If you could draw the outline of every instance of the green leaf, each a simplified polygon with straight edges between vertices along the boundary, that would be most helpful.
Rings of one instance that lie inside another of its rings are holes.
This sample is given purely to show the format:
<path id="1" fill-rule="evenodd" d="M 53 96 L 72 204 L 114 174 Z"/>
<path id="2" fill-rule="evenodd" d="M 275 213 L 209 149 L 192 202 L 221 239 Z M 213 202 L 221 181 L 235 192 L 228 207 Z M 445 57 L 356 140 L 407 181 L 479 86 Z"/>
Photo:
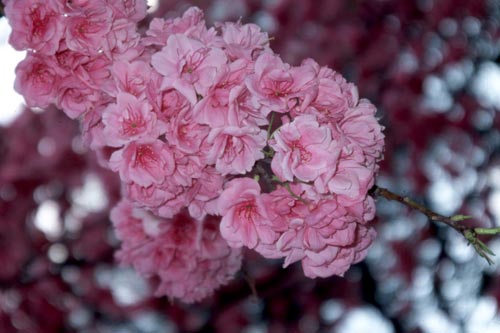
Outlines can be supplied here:
<path id="1" fill-rule="evenodd" d="M 460 215 L 455 215 L 450 218 L 453 221 L 458 222 L 463 221 L 469 219 L 473 218 L 471 217 L 473 216 L 463 215 L 462 215 L 458 214 Z"/>

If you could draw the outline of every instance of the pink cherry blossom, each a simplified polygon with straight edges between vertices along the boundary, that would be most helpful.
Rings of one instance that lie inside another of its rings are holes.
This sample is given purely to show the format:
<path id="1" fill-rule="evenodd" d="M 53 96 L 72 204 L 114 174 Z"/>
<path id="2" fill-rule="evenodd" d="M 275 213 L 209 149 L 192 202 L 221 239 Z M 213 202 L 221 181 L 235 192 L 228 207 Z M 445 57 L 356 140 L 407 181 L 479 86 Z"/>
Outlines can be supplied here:
<path id="1" fill-rule="evenodd" d="M 173 193 L 172 189 L 166 186 L 153 184 L 147 187 L 138 185 L 137 183 L 128 183 L 125 187 L 125 193 L 127 198 L 133 202 L 139 207 L 145 207 L 149 209 L 157 208 L 175 197 L 175 192 Z"/>
<path id="2" fill-rule="evenodd" d="M 186 195 L 190 201 L 188 207 L 191 218 L 199 219 L 205 218 L 206 215 L 218 215 L 218 198 L 223 190 L 224 178 L 212 167 L 207 167 L 202 170 L 199 177 L 193 180 L 191 187 L 187 190 Z"/>
<path id="3" fill-rule="evenodd" d="M 368 223 L 375 215 L 374 199 L 367 193 L 373 185 L 384 146 L 382 128 L 378 123 L 374 106 L 359 96 L 355 85 L 346 81 L 340 74 L 308 58 L 298 66 L 291 66 L 269 48 L 269 36 L 256 25 L 224 22 L 207 29 L 201 9 L 192 6 L 181 17 L 168 20 L 153 18 L 148 28 L 137 23 L 146 16 L 146 3 L 142 0 L 76 0 L 70 1 L 6 0 L 6 12 L 13 27 L 11 42 L 18 49 L 28 49 L 27 58 L 17 66 L 15 89 L 24 95 L 28 106 L 46 107 L 53 103 L 70 117 L 79 119 L 84 143 L 97 153 L 98 163 L 119 174 L 122 185 L 122 201 L 110 212 L 117 236 L 122 242 L 117 258 L 157 284 L 156 294 L 189 302 L 199 301 L 230 280 L 241 265 L 241 247 L 245 246 L 268 258 L 284 258 L 284 267 L 300 261 L 306 276 L 313 278 L 344 274 L 349 267 L 363 258 L 376 234 Z"/>
<path id="4" fill-rule="evenodd" d="M 267 33 L 261 31 L 260 27 L 254 24 L 241 24 L 241 22 L 234 23 L 232 22 L 226 22 L 218 25 L 222 32 L 222 38 L 225 50 L 231 60 L 242 59 L 249 61 L 255 60 L 261 52 L 271 52 L 269 48 L 269 38 Z"/>
<path id="5" fill-rule="evenodd" d="M 364 259 L 368 248 L 374 240 L 376 233 L 374 229 L 365 227 L 358 224 L 356 226 L 356 231 L 352 245 L 344 247 L 336 248 L 327 257 L 331 260 L 325 260 L 321 254 L 317 257 L 310 255 L 302 261 L 302 265 L 305 275 L 310 278 L 323 277 L 328 277 L 332 275 L 336 275 L 343 276 L 350 266 Z"/>
<path id="6" fill-rule="evenodd" d="M 145 96 L 148 85 L 160 78 L 152 77 L 157 74 L 147 62 L 140 60 L 130 62 L 126 61 L 118 61 L 114 62 L 111 68 L 111 73 L 116 83 L 116 91 L 114 95 L 115 97 L 118 92 L 126 92 L 139 98 Z"/>
<path id="7" fill-rule="evenodd" d="M 308 104 L 313 99 L 317 93 L 317 84 L 315 68 L 308 62 L 304 62 L 300 67 L 292 67 L 288 64 L 284 63 L 279 56 L 271 53 L 263 53 L 255 60 L 255 73 L 246 80 L 247 87 L 262 106 L 266 115 L 272 111 L 281 113 L 285 113 L 296 107 L 300 103 Z"/>
<path id="8" fill-rule="evenodd" d="M 96 5 L 86 9 L 67 13 L 64 24 L 67 26 L 65 36 L 67 47 L 74 51 L 90 55 L 97 55 L 103 48 L 106 34 L 111 30 L 113 16 L 111 10 L 101 4 L 94 4 Z"/>
<path id="9" fill-rule="evenodd" d="M 183 153 L 188 154 L 196 154 L 203 148 L 203 144 L 208 135 L 210 130 L 208 126 L 197 123 L 192 113 L 189 109 L 183 109 L 176 116 L 171 119 L 167 126 L 165 136 L 169 143 L 174 146 Z"/>
<path id="10" fill-rule="evenodd" d="M 85 85 L 77 78 L 70 76 L 61 81 L 61 85 L 59 89 L 59 95 L 57 96 L 56 105 L 63 110 L 64 113 L 69 117 L 73 119 L 77 118 L 87 111 L 93 109 L 96 103 L 102 99 L 101 91 L 92 89 Z"/>
<path id="11" fill-rule="evenodd" d="M 170 149 L 160 140 L 153 141 L 144 143 L 133 141 L 121 149 L 112 154 L 109 163 L 110 168 L 114 171 L 118 171 L 123 181 L 128 182 L 134 182 L 142 186 L 149 186 L 153 184 L 161 184 L 167 176 L 172 175 L 175 169 L 175 163 L 173 155 Z"/>
<path id="12" fill-rule="evenodd" d="M 285 257 L 284 267 L 301 260 L 305 275 L 312 278 L 336 275 L 341 275 L 354 263 L 360 260 L 366 253 L 366 249 L 373 239 L 374 233 L 371 229 L 360 224 L 358 218 L 350 215 L 348 210 L 338 203 L 334 197 L 319 199 L 310 185 L 297 184 L 290 187 L 290 191 L 294 193 L 300 200 L 292 196 L 289 191 L 283 187 L 263 196 L 270 221 L 269 226 L 278 236 L 277 240 L 272 243 L 261 242 L 255 249 L 264 256 L 270 258 Z"/>
<path id="13" fill-rule="evenodd" d="M 147 45 L 156 45 L 165 46 L 167 43 L 168 37 L 173 34 L 180 34 L 200 40 L 207 41 L 213 38 L 214 30 L 208 31 L 205 25 L 204 16 L 203 12 L 198 7 L 191 7 L 185 11 L 181 18 L 179 17 L 167 20 L 159 18 L 154 18 L 151 23 L 145 37 L 143 37 L 143 42 Z"/>
<path id="14" fill-rule="evenodd" d="M 218 219 L 210 218 L 200 221 L 195 221 L 184 213 L 179 214 L 173 219 L 162 219 L 140 209 L 132 208 L 129 202 L 121 202 L 113 211 L 111 216 L 114 224 L 118 231 L 118 236 L 122 241 L 122 245 L 117 255 L 118 259 L 124 264 L 130 264 L 144 276 L 159 279 L 159 283 L 155 294 L 159 297 L 165 295 L 172 299 L 176 298 L 186 303 L 198 301 L 211 295 L 215 289 L 229 282 L 240 268 L 241 262 L 241 251 L 237 249 L 231 249 L 218 233 Z"/>
<path id="15" fill-rule="evenodd" d="M 93 89 L 102 91 L 108 94 L 116 90 L 111 74 L 110 67 L 112 64 L 111 60 L 104 55 L 100 54 L 100 55 L 88 58 L 90 60 L 80 63 L 72 72 L 72 74 L 79 78 L 82 83 Z"/>
<path id="16" fill-rule="evenodd" d="M 312 102 L 306 112 L 311 114 L 315 114 L 320 122 L 326 124 L 335 123 L 342 119 L 344 113 L 348 108 L 348 101 L 345 96 L 339 83 L 329 76 L 330 77 L 319 77 L 318 94 Z"/>
<path id="17" fill-rule="evenodd" d="M 350 108 L 346 111 L 343 118 L 340 122 L 340 127 L 343 133 L 349 142 L 359 145 L 370 162 L 380 161 L 382 155 L 384 140 L 383 142 L 384 136 L 382 132 L 383 128 L 377 121 L 375 117 L 376 108 L 368 100 L 361 100 L 356 107 Z"/>
<path id="18" fill-rule="evenodd" d="M 146 17 L 147 11 L 147 1 L 127 0 L 108 0 L 107 3 L 112 9 L 115 17 L 120 18 L 127 19 L 133 22 L 138 22 Z"/>
<path id="19" fill-rule="evenodd" d="M 229 182 L 220 196 L 218 200 L 218 207 L 219 213 L 222 217 L 220 228 L 222 236 L 232 247 L 238 247 L 245 246 L 252 249 L 258 245 L 261 239 L 267 244 L 276 239 L 276 234 L 269 226 L 269 219 L 264 201 L 263 201 L 259 184 L 255 180 L 248 178 L 238 178 Z"/>
<path id="20" fill-rule="evenodd" d="M 333 80 L 340 88 L 341 93 L 343 98 L 346 102 L 346 107 L 353 107 L 357 105 L 359 100 L 359 96 L 357 87 L 352 83 L 347 82 L 345 78 L 339 73 L 330 68 L 324 66 L 319 69 L 318 76 L 320 80 L 326 79 L 327 80 Z"/>
<path id="21" fill-rule="evenodd" d="M 359 151 L 354 149 L 349 152 L 343 154 L 340 159 L 335 173 L 328 182 L 328 188 L 330 192 L 339 196 L 339 201 L 347 206 L 362 201 L 365 197 L 369 189 L 373 186 L 374 180 L 374 175 L 375 171 L 374 167 L 367 167 L 364 156 Z"/>
<path id="22" fill-rule="evenodd" d="M 144 230 L 143 221 L 139 218 L 134 216 L 134 211 L 138 211 L 132 204 L 132 203 L 126 200 L 122 200 L 111 210 L 110 215 L 110 219 L 114 224 L 116 233 L 118 238 L 123 240 L 126 239 L 132 242 L 138 242 L 142 241 L 147 240 L 148 236 Z"/>
<path id="23" fill-rule="evenodd" d="M 80 66 L 87 63 L 91 60 L 90 56 L 77 53 L 67 48 L 66 41 L 62 40 L 59 46 L 59 48 L 55 54 L 55 60 L 58 65 L 58 67 L 65 71 L 67 76 L 75 76 L 75 70 Z"/>
<path id="24" fill-rule="evenodd" d="M 156 82 L 147 87 L 146 94 L 148 100 L 153 107 L 154 112 L 157 114 L 157 118 L 162 120 L 167 123 L 169 122 L 171 118 L 176 116 L 179 113 L 181 113 L 187 110 L 191 110 L 191 105 L 187 99 L 175 89 L 161 90 L 160 89 L 161 82 Z"/>
<path id="25" fill-rule="evenodd" d="M 293 181 L 295 177 L 303 181 L 313 181 L 323 173 L 336 168 L 336 164 L 340 153 L 340 148 L 337 142 L 332 139 L 331 131 L 328 127 L 319 125 L 314 116 L 311 115 L 297 116 L 292 122 L 282 125 L 275 133 L 273 139 L 269 143 L 275 152 L 271 165 L 274 173 L 282 180 Z"/>
<path id="26" fill-rule="evenodd" d="M 234 90 L 239 90 L 244 88 L 244 78 L 249 74 L 251 69 L 246 61 L 241 60 L 237 60 L 229 64 L 224 64 L 218 68 L 217 74 L 212 85 L 207 93 L 193 108 L 193 112 L 198 122 L 204 124 L 210 125 L 212 127 L 221 127 L 230 124 L 240 123 L 239 118 L 243 117 L 235 112 L 230 112 L 229 104 L 231 103 L 231 98 Z"/>
<path id="27" fill-rule="evenodd" d="M 104 134 L 106 138 L 107 145 L 114 147 L 119 147 L 136 140 L 143 138 L 157 139 L 159 133 L 155 123 L 157 123 L 155 113 L 153 113 L 151 107 L 146 100 L 139 100 L 134 96 L 123 92 L 118 94 L 116 104 L 110 104 L 103 112 L 102 119 L 104 126 Z"/>
<path id="28" fill-rule="evenodd" d="M 162 85 L 162 89 L 169 88 L 175 88 L 189 100 L 193 106 L 197 101 L 197 95 L 205 96 L 216 76 L 218 67 L 227 62 L 226 56 L 222 49 L 211 47 L 207 47 L 201 42 L 181 34 L 174 34 L 169 37 L 166 46 L 159 52 L 154 54 L 151 61 L 153 66 L 164 78 Z"/>
<path id="29" fill-rule="evenodd" d="M 250 171 L 257 160 L 261 159 L 265 156 L 262 151 L 266 144 L 267 135 L 265 130 L 252 126 L 239 127 L 235 126 L 227 126 L 225 127 L 212 129 L 206 141 L 212 146 L 207 153 L 207 162 L 215 165 L 217 171 L 223 175 L 232 174 L 244 174 Z"/>
<path id="30" fill-rule="evenodd" d="M 169 183 L 182 186 L 182 187 L 187 188 L 193 186 L 193 182 L 198 178 L 202 176 L 204 168 L 207 166 L 202 156 L 199 156 L 204 153 L 201 151 L 196 154 L 183 154 L 181 151 L 177 150 L 175 152 L 175 157 L 176 169 L 173 175 L 169 176 Z"/>
<path id="31" fill-rule="evenodd" d="M 237 86 L 230 90 L 229 99 L 228 118 L 232 123 L 245 124 L 256 126 L 267 126 L 270 124 L 266 114 L 260 104 L 253 99 L 249 90 L 244 86 Z"/>
<path id="32" fill-rule="evenodd" d="M 63 8 L 61 2 L 56 0 L 11 0 L 6 2 L 5 13 L 9 20 L 10 25 L 13 27 L 9 40 L 10 44 L 18 50 L 32 50 L 42 54 L 51 55 L 55 54 L 59 47 L 60 41 L 65 31 L 65 26 L 63 22 Z"/>
<path id="33" fill-rule="evenodd" d="M 177 298 L 187 303 L 196 302 L 211 295 L 215 289 L 228 283 L 234 276 L 241 266 L 241 249 L 231 249 L 218 232 L 219 220 L 212 217 L 204 220 L 199 227 L 194 244 L 192 239 L 190 244 L 178 246 L 178 238 L 189 236 L 185 228 L 189 220 L 172 225 L 168 233 L 175 235 L 172 240 L 177 241 L 168 243 L 177 245 L 174 251 L 177 255 L 173 259 L 168 268 L 159 272 L 161 282 L 155 295 L 161 295 L 165 294 L 172 298 Z"/>
<path id="34" fill-rule="evenodd" d="M 52 59 L 43 57 L 37 54 L 29 53 L 26 58 L 17 65 L 16 70 L 16 79 L 14 85 L 15 90 L 23 95 L 28 106 L 33 107 L 46 107 L 53 103 L 55 98 L 58 94 L 58 90 L 62 77 L 63 72 L 58 67 Z"/>

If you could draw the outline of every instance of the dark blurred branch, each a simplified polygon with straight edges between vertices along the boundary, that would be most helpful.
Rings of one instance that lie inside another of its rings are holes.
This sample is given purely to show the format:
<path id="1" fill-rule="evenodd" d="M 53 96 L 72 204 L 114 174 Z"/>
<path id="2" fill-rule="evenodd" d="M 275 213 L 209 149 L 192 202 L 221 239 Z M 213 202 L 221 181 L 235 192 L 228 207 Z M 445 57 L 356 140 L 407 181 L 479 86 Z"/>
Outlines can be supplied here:
<path id="1" fill-rule="evenodd" d="M 410 208 L 418 211 L 425 215 L 430 221 L 442 223 L 451 227 L 464 236 L 468 243 L 472 245 L 477 253 L 486 260 L 490 264 L 494 263 L 490 256 L 496 256 L 482 241 L 478 239 L 478 235 L 495 235 L 500 234 L 500 228 L 477 228 L 464 226 L 460 222 L 471 218 L 470 216 L 462 215 L 445 216 L 437 213 L 407 197 L 402 196 L 384 188 L 375 185 L 371 190 L 373 194 L 391 201 L 396 201 Z"/>

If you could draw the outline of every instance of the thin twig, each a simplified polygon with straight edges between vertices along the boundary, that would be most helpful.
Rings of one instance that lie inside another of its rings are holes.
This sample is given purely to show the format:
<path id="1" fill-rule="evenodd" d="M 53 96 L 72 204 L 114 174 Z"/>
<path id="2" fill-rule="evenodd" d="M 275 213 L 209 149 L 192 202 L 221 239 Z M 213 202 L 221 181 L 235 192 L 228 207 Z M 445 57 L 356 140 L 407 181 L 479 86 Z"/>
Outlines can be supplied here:
<path id="1" fill-rule="evenodd" d="M 291 188 L 290 183 L 291 182 L 284 181 L 286 182 L 282 182 L 277 176 L 273 175 L 271 179 L 273 181 L 279 184 L 285 188 L 293 198 L 307 205 L 309 204 L 309 202 L 300 196 L 294 193 Z"/>
<path id="2" fill-rule="evenodd" d="M 275 114 L 274 112 L 271 112 L 271 115 L 267 131 L 267 140 L 269 140 L 271 138 L 272 134 L 271 132 L 272 130 Z"/>
<path id="3" fill-rule="evenodd" d="M 440 222 L 448 225 L 456 230 L 461 233 L 468 228 L 459 224 L 451 217 L 447 217 L 439 214 L 418 203 L 407 197 L 404 197 L 389 190 L 381 187 L 375 186 L 373 193 L 378 196 L 384 197 L 385 199 L 393 201 L 397 201 L 410 208 L 417 210 L 426 215 L 428 219 L 434 222 Z"/>
<path id="4" fill-rule="evenodd" d="M 478 239 L 477 235 L 495 235 L 500 234 L 500 228 L 475 228 L 464 226 L 458 222 L 471 218 L 470 216 L 462 215 L 445 216 L 437 213 L 407 197 L 402 196 L 384 188 L 375 185 L 370 192 L 377 196 L 379 196 L 391 201 L 396 201 L 410 208 L 418 211 L 425 215 L 430 221 L 443 223 L 451 227 L 464 236 L 468 243 L 472 245 L 477 253 L 486 260 L 490 264 L 494 263 L 490 256 L 496 256 L 482 241 Z"/>

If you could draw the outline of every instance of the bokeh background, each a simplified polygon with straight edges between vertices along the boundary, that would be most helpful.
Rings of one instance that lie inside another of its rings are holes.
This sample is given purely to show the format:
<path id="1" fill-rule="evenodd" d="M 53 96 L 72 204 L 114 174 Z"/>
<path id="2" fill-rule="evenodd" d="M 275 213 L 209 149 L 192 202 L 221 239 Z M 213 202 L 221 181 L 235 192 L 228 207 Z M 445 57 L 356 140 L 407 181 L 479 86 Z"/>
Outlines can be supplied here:
<path id="1" fill-rule="evenodd" d="M 0 232 L 0 333 L 49 333 L 60 332 L 135 333 L 214 332 L 275 333 L 303 332 L 374 333 L 418 332 L 427 333 L 500 333 L 500 263 L 488 266 L 458 234 L 449 228 L 431 224 L 421 215 L 379 198 L 376 226 L 379 235 L 365 261 L 351 268 L 344 278 L 307 279 L 296 265 L 283 270 L 279 261 L 265 260 L 248 251 L 242 272 L 233 281 L 203 303 L 189 306 L 154 297 L 147 282 L 128 267 L 119 267 L 114 260 L 114 251 L 119 245 L 108 218 L 109 208 L 118 200 L 120 188 L 116 176 L 98 166 L 94 156 L 80 143 L 78 126 L 58 110 L 26 110 L 12 88 L 15 64 L 25 56 L 7 46 L 9 29 L 5 17 L 0 18 Z M 359 86 L 360 96 L 370 99 L 378 108 L 378 116 L 386 128 L 386 152 L 377 183 L 396 192 L 413 197 L 443 215 L 459 213 L 475 216 L 469 224 L 500 227 L 500 0 L 250 0 L 150 1 L 150 16 L 177 16 L 192 4 L 205 9 L 207 21 L 239 20 L 257 23 L 272 36 L 271 47 L 293 65 L 308 57 L 335 69 Z M 486 239 L 492 250 L 500 255 L 500 237 Z"/>

